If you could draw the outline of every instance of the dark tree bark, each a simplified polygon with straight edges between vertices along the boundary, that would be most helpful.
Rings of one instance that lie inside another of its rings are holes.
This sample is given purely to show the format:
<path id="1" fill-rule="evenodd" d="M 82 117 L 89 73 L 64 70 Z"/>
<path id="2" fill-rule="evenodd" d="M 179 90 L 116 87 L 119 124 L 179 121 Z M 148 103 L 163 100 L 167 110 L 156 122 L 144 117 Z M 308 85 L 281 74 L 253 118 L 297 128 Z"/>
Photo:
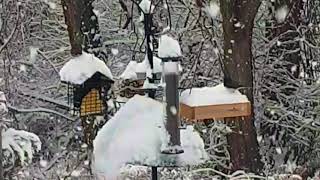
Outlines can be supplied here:
<path id="1" fill-rule="evenodd" d="M 81 22 L 82 10 L 81 1 L 75 0 L 62 0 L 62 3 L 65 20 L 67 27 L 70 42 L 71 46 L 71 53 L 73 56 L 77 56 L 82 54 L 82 50 L 83 36 L 81 29 Z"/>
<path id="2" fill-rule="evenodd" d="M 102 47 L 101 38 L 99 34 L 100 33 L 99 28 L 98 17 L 94 14 L 93 9 L 93 5 L 92 7 L 93 0 L 62 0 L 63 10 L 64 14 L 70 41 L 71 47 L 71 55 L 76 56 L 82 54 L 82 50 L 87 51 L 85 52 L 93 53 L 98 56 L 100 54 L 96 48 Z"/>
<path id="3" fill-rule="evenodd" d="M 251 0 L 247 1 L 239 0 L 234 0 L 230 1 L 224 0 L 220 0 L 221 11 L 223 19 L 224 43 L 224 59 L 223 63 L 224 79 L 225 86 L 231 88 L 239 88 L 248 98 L 252 104 L 253 108 L 253 64 L 251 47 L 252 43 L 252 35 L 254 24 L 254 20 L 260 4 L 260 0 Z M 254 172 L 258 172 L 263 167 L 260 159 L 259 150 L 254 124 L 254 116 L 252 112 L 252 117 L 235 119 L 231 119 L 227 121 L 234 127 L 233 132 L 228 136 L 229 150 L 231 157 L 232 169 L 235 170 L 242 169 Z"/>

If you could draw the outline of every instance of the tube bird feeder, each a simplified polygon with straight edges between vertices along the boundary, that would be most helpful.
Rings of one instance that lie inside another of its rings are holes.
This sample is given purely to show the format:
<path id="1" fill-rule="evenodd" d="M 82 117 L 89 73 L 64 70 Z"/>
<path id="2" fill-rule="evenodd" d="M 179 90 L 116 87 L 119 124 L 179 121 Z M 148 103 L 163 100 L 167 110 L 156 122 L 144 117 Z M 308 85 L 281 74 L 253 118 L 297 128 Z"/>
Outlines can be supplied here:
<path id="1" fill-rule="evenodd" d="M 176 154 L 183 153 L 181 146 L 180 135 L 180 131 L 179 126 L 180 128 L 179 105 L 179 94 L 178 90 L 179 82 L 179 58 L 163 58 L 163 80 L 165 84 L 164 101 L 164 110 L 165 126 L 167 131 L 169 135 L 169 141 L 165 149 L 162 149 L 162 153 L 167 154 Z"/>

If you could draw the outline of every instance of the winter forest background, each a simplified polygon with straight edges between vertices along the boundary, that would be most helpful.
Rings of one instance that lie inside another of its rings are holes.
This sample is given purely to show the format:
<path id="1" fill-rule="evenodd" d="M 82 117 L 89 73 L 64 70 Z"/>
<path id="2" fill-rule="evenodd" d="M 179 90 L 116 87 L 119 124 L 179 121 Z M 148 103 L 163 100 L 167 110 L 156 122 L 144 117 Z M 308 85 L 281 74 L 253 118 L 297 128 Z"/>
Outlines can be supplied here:
<path id="1" fill-rule="evenodd" d="M 188 89 L 195 87 L 214 86 L 224 82 L 231 88 L 253 87 L 243 91 L 254 104 L 254 129 L 249 144 L 251 152 L 247 152 L 254 159 L 246 164 L 248 169 L 235 171 L 230 166 L 230 154 L 227 142 L 243 146 L 243 141 L 228 136 L 232 128 L 230 124 L 217 121 L 196 123 L 195 128 L 201 135 L 204 141 L 209 160 L 199 166 L 178 168 L 159 168 L 159 178 L 164 179 L 254 179 L 320 179 L 320 80 L 320 63 L 319 59 L 320 51 L 320 1 L 315 0 L 167 0 L 151 0 L 155 6 L 153 23 L 156 36 L 167 34 L 179 41 L 183 56 L 180 89 Z M 83 20 L 89 25 L 81 28 L 85 41 L 84 50 L 95 54 L 106 63 L 112 72 L 115 81 L 106 119 L 111 118 L 121 105 L 119 96 L 128 85 L 119 77 L 131 60 L 141 62 L 145 58 L 144 28 L 138 7 L 140 0 L 85 0 L 81 1 L 63 0 L 0 0 L 0 117 L 2 127 L 1 156 L 4 177 L 10 179 L 94 179 L 91 173 L 88 145 L 84 143 L 84 129 L 78 116 L 70 111 L 68 101 L 67 85 L 60 82 L 59 71 L 71 57 L 71 48 L 62 3 L 76 3 L 83 11 Z M 150 167 L 128 165 L 122 169 L 121 179 L 150 179 Z M 238 77 L 239 82 L 234 82 L 231 77 Z M 251 121 L 246 121 L 243 126 L 250 126 Z"/>

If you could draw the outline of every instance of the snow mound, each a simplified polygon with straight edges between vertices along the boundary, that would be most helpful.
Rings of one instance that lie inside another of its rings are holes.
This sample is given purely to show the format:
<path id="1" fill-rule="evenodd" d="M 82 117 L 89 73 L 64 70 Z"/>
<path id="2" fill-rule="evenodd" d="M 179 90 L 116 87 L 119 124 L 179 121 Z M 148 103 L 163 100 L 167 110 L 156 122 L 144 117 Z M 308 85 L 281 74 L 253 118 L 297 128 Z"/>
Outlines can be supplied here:
<path id="1" fill-rule="evenodd" d="M 146 73 L 150 76 L 152 71 L 151 68 L 150 64 L 146 55 L 145 58 L 141 63 L 137 63 L 136 61 L 130 61 L 125 70 L 120 76 L 120 78 L 125 79 L 133 79 L 133 80 L 137 79 L 137 73 Z M 161 73 L 162 71 L 161 59 L 158 58 L 154 56 L 153 59 L 153 72 L 156 73 Z"/>
<path id="2" fill-rule="evenodd" d="M 154 4 L 153 6 L 150 0 L 142 0 L 139 5 L 139 6 L 143 12 L 147 14 L 152 13 L 154 9 Z"/>
<path id="3" fill-rule="evenodd" d="M 196 165 L 202 163 L 207 157 L 204 147 L 203 141 L 197 132 L 190 126 L 186 129 L 181 131 L 181 139 L 182 147 L 185 152 L 178 155 L 165 155 L 160 152 L 161 147 L 168 135 L 164 128 L 163 113 L 163 105 L 159 102 L 143 96 L 136 95 L 128 101 L 104 127 L 99 131 L 94 143 L 94 157 L 93 168 L 97 175 L 107 177 L 110 179 L 115 178 L 119 175 L 121 167 L 127 164 L 136 164 L 154 166 L 161 166 L 171 164 L 182 166 L 187 165 Z"/>
<path id="4" fill-rule="evenodd" d="M 113 79 L 112 73 L 105 63 L 93 55 L 85 52 L 83 52 L 82 55 L 73 58 L 66 63 L 62 68 L 59 73 L 61 80 L 67 82 L 75 84 L 82 84 L 87 80 L 92 77 L 95 73 L 99 72 L 107 77 L 111 79 Z"/>
<path id="5" fill-rule="evenodd" d="M 218 104 L 229 104 L 238 103 L 249 102 L 246 96 L 242 94 L 237 90 L 229 88 L 224 87 L 224 86 L 225 85 L 221 84 L 219 85 L 214 87 L 194 88 L 191 89 L 191 92 L 188 90 L 183 91 L 180 98 L 180 102 L 187 105 L 192 107 L 197 106 L 217 105 Z"/>
<path id="6" fill-rule="evenodd" d="M 178 57 L 182 56 L 181 49 L 178 41 L 167 35 L 162 35 L 160 38 L 159 44 L 158 55 L 161 58 Z"/>

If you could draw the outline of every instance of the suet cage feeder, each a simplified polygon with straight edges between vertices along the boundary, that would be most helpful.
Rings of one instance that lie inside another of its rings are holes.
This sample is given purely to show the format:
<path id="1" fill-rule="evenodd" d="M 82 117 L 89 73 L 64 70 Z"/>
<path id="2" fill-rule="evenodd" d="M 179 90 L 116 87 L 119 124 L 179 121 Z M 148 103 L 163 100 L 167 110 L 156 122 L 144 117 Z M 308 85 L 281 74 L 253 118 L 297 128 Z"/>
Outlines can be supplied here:
<path id="1" fill-rule="evenodd" d="M 97 115 L 102 115 L 106 112 L 107 108 L 108 92 L 111 88 L 113 81 L 109 78 L 97 71 L 92 77 L 88 79 L 82 84 L 72 84 L 67 82 L 68 86 L 68 102 L 71 108 L 75 114 L 79 113 L 80 117 L 92 116 Z"/>

